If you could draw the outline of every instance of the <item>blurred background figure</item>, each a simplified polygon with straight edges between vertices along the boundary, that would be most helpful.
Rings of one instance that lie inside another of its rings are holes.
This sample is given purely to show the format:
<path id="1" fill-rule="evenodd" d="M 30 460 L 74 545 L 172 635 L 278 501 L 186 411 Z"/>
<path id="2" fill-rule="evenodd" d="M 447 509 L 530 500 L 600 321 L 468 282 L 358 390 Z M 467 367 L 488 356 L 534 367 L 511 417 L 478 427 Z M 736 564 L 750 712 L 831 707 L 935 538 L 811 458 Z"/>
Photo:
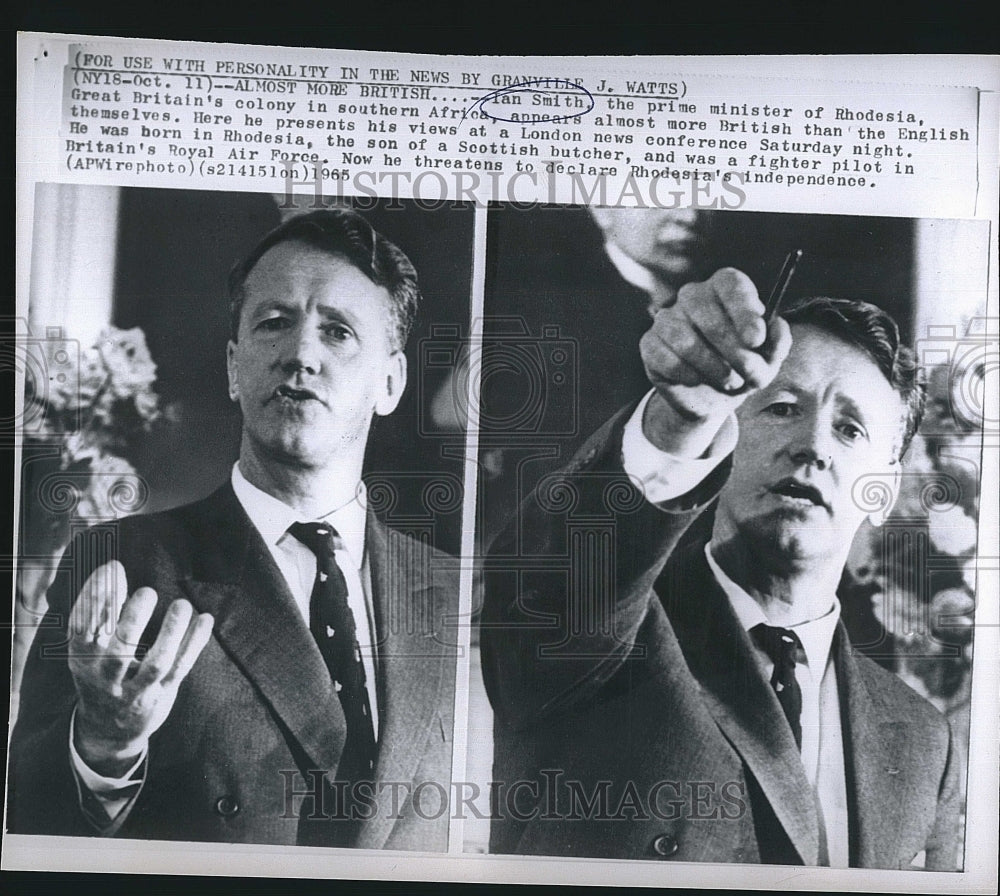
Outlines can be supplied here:
<path id="1" fill-rule="evenodd" d="M 656 208 L 593 208 L 589 211 L 605 237 L 605 252 L 623 279 L 649 295 L 651 315 L 660 307 L 672 304 L 681 285 L 692 280 L 697 270 L 696 258 L 699 247 L 704 248 L 703 238 L 709 225 L 711 212 L 694 209 L 669 210 Z"/>

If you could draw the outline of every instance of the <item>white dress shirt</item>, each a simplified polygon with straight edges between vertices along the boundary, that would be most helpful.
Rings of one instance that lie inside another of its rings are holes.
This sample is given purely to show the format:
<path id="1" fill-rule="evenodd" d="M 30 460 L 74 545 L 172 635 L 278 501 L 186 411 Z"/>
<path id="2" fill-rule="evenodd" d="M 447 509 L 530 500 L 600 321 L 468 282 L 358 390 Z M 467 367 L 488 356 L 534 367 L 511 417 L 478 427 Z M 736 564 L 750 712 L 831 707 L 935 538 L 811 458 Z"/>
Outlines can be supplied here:
<path id="1" fill-rule="evenodd" d="M 657 289 L 657 285 L 654 275 L 650 270 L 628 255 L 615 243 L 608 240 L 605 244 L 605 251 L 612 263 L 624 279 L 632 285 L 649 294 L 653 295 Z"/>
<path id="2" fill-rule="evenodd" d="M 801 758 L 816 801 L 820 835 L 819 864 L 846 868 L 849 863 L 849 838 L 845 767 L 838 687 L 831 652 L 832 641 L 840 615 L 840 604 L 834 594 L 828 613 L 815 619 L 786 627 L 797 634 L 802 645 L 795 667 L 795 676 L 802 694 L 801 723 Z M 727 596 L 738 619 L 747 632 L 760 623 L 773 625 L 758 602 L 728 577 L 715 560 L 709 543 L 704 550 L 711 571 Z M 767 653 L 751 638 L 755 656 L 766 679 L 770 682 L 774 665 Z"/>
<path id="3" fill-rule="evenodd" d="M 643 398 L 625 426 L 622 445 L 622 458 L 624 470 L 641 490 L 648 501 L 655 504 L 662 504 L 680 497 L 696 487 L 736 448 L 738 430 L 734 416 L 727 419 L 702 458 L 682 458 L 660 450 L 645 437 L 642 428 L 642 420 L 645 409 L 655 390 L 650 390 Z"/>
<path id="4" fill-rule="evenodd" d="M 235 463 L 230 478 L 237 499 L 266 544 L 293 597 L 307 629 L 309 625 L 309 603 L 317 568 L 316 555 L 287 531 L 296 522 L 327 522 L 338 532 L 334 556 L 347 582 L 348 602 L 355 619 L 357 635 L 365 670 L 376 740 L 378 736 L 377 673 L 377 651 L 374 636 L 375 628 L 371 595 L 371 571 L 365 546 L 366 494 L 364 484 L 360 482 L 352 500 L 315 520 L 305 520 L 300 513 L 247 481 Z M 75 710 L 70 727 L 70 754 L 83 810 L 92 823 L 105 834 L 114 833 L 127 815 L 123 810 L 135 800 L 144 780 L 145 751 L 123 777 L 113 778 L 99 775 L 87 766 L 74 746 Z"/>
<path id="5" fill-rule="evenodd" d="M 298 522 L 326 522 L 338 532 L 334 557 L 344 576 L 348 590 L 348 602 L 355 619 L 357 638 L 361 651 L 368 688 L 376 739 L 378 734 L 377 688 L 373 687 L 376 677 L 377 652 L 373 635 L 375 628 L 371 596 L 371 577 L 365 545 L 366 491 L 363 483 L 359 483 L 354 499 L 314 520 L 305 520 L 300 513 L 247 481 L 236 464 L 233 468 L 231 481 L 238 500 L 267 546 L 289 588 L 307 628 L 309 624 L 309 610 L 310 598 L 317 571 L 317 560 L 313 551 L 288 532 L 289 527 Z"/>
<path id="6" fill-rule="evenodd" d="M 831 650 L 832 640 L 840 614 L 840 606 L 835 595 L 831 595 L 830 609 L 819 618 L 788 627 L 798 635 L 803 647 L 794 672 L 802 693 L 802 762 L 816 801 L 820 836 L 819 864 L 834 867 L 849 867 L 849 836 L 844 749 L 837 681 Z M 652 391 L 642 401 L 627 423 L 623 434 L 622 459 L 625 472 L 642 487 L 647 500 L 655 504 L 664 504 L 689 492 L 709 474 L 734 448 L 739 435 L 735 417 L 727 420 L 704 457 L 693 460 L 678 457 L 659 450 L 642 433 L 642 415 Z M 759 623 L 771 624 L 760 605 L 742 588 L 730 579 L 715 562 L 710 544 L 704 548 L 710 569 L 727 596 L 740 623 L 748 631 Z M 764 676 L 769 681 L 773 671 L 773 663 L 764 651 L 754 643 L 754 651 Z"/>

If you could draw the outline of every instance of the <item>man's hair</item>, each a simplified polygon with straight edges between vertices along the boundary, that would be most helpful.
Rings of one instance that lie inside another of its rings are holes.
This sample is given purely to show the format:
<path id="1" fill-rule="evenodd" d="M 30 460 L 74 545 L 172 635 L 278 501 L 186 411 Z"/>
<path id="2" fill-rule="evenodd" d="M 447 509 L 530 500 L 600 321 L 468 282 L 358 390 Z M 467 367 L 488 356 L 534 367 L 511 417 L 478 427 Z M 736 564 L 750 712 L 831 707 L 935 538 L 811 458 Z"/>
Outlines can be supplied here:
<path id="1" fill-rule="evenodd" d="M 377 286 L 384 287 L 391 297 L 389 310 L 392 324 L 390 340 L 395 350 L 402 350 L 409 336 L 418 307 L 420 295 L 416 271 L 407 256 L 396 246 L 372 228 L 364 218 L 353 210 L 340 208 L 315 211 L 290 218 L 264 236 L 243 260 L 234 265 L 228 279 L 231 339 L 236 343 L 245 296 L 245 282 L 252 269 L 266 252 L 282 242 L 301 242 L 347 261 Z"/>
<path id="2" fill-rule="evenodd" d="M 901 343 L 898 324 L 886 311 L 872 304 L 856 300 L 822 297 L 815 297 L 794 302 L 780 313 L 789 324 L 810 325 L 822 330 L 861 350 L 875 363 L 902 401 L 904 410 L 901 425 L 901 440 L 896 459 L 902 459 L 920 424 L 924 409 L 926 394 L 926 383 L 913 350 Z"/>

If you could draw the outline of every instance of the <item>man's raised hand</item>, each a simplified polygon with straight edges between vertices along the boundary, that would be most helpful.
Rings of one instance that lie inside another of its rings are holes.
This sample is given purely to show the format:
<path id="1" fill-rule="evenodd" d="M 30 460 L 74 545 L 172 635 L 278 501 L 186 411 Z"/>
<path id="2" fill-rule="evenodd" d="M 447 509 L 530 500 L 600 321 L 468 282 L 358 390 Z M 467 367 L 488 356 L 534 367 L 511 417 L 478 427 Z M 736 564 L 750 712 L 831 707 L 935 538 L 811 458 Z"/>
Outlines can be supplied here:
<path id="1" fill-rule="evenodd" d="M 705 282 L 686 284 L 679 292 L 676 302 L 656 313 L 652 327 L 641 339 L 640 350 L 646 372 L 656 391 L 645 410 L 642 428 L 647 438 L 662 450 L 681 456 L 698 457 L 706 451 L 727 417 L 753 392 L 771 383 L 791 347 L 791 333 L 786 321 L 777 316 L 768 325 L 764 319 L 764 307 L 750 278 L 738 270 L 724 267 Z"/>
<path id="2" fill-rule="evenodd" d="M 158 602 L 155 590 L 140 587 L 129 598 L 125 570 L 118 561 L 110 561 L 94 571 L 83 586 L 70 614 L 69 665 L 78 696 L 75 724 L 75 746 L 81 757 L 94 772 L 110 777 L 122 776 L 146 749 L 150 735 L 162 725 L 173 706 L 179 686 L 210 638 L 213 622 L 211 614 L 196 614 L 188 600 L 175 600 L 166 611 L 158 636 L 143 658 L 136 657 L 136 648 Z"/>

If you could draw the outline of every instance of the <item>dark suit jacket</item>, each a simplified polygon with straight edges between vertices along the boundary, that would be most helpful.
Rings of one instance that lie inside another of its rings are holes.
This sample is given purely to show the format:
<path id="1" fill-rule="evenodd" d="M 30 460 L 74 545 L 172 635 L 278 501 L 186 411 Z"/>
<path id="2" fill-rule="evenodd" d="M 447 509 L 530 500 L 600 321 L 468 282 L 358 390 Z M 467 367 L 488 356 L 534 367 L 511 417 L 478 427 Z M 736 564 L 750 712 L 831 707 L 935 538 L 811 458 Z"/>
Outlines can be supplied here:
<path id="1" fill-rule="evenodd" d="M 168 719 L 151 738 L 145 784 L 118 833 L 120 837 L 289 844 L 302 842 L 298 815 L 310 813 L 310 799 L 300 792 L 319 789 L 312 771 L 335 773 L 346 734 L 345 720 L 324 662 L 270 553 L 227 484 L 203 501 L 163 513 L 130 518 L 111 528 L 90 530 L 71 543 L 49 595 L 50 606 L 26 665 L 19 714 L 11 745 L 8 827 L 18 833 L 85 835 L 95 833 L 82 814 L 68 752 L 69 723 L 76 695 L 63 648 L 70 607 L 91 568 L 116 555 L 127 570 L 129 591 L 146 584 L 158 590 L 158 608 L 142 641 L 151 643 L 169 603 L 180 597 L 216 617 L 212 637 L 182 685 Z M 374 797 L 371 817 L 360 826 L 354 846 L 439 851 L 447 848 L 448 811 L 436 812 L 437 785 L 450 788 L 455 656 L 453 616 L 457 610 L 457 576 L 454 560 L 385 527 L 369 512 L 366 530 L 378 640 L 380 728 L 376 786 Z M 414 812 L 411 793 L 423 781 L 433 782 L 422 790 L 424 819 Z"/>
<path id="2" fill-rule="evenodd" d="M 700 545 L 670 557 L 683 530 L 716 493 L 729 469 L 725 464 L 668 513 L 645 502 L 619 470 L 622 414 L 594 436 L 566 471 L 530 502 L 488 560 L 482 638 L 485 682 L 496 713 L 494 779 L 498 797 L 490 844 L 494 852 L 722 862 L 816 864 L 819 834 L 815 804 L 792 735 L 775 696 L 751 652 L 751 644 L 705 561 Z M 851 865 L 903 869 L 924 850 L 927 868 L 954 868 L 961 836 L 955 754 L 945 718 L 897 678 L 853 651 L 840 625 L 833 648 L 841 701 L 849 804 Z"/>

